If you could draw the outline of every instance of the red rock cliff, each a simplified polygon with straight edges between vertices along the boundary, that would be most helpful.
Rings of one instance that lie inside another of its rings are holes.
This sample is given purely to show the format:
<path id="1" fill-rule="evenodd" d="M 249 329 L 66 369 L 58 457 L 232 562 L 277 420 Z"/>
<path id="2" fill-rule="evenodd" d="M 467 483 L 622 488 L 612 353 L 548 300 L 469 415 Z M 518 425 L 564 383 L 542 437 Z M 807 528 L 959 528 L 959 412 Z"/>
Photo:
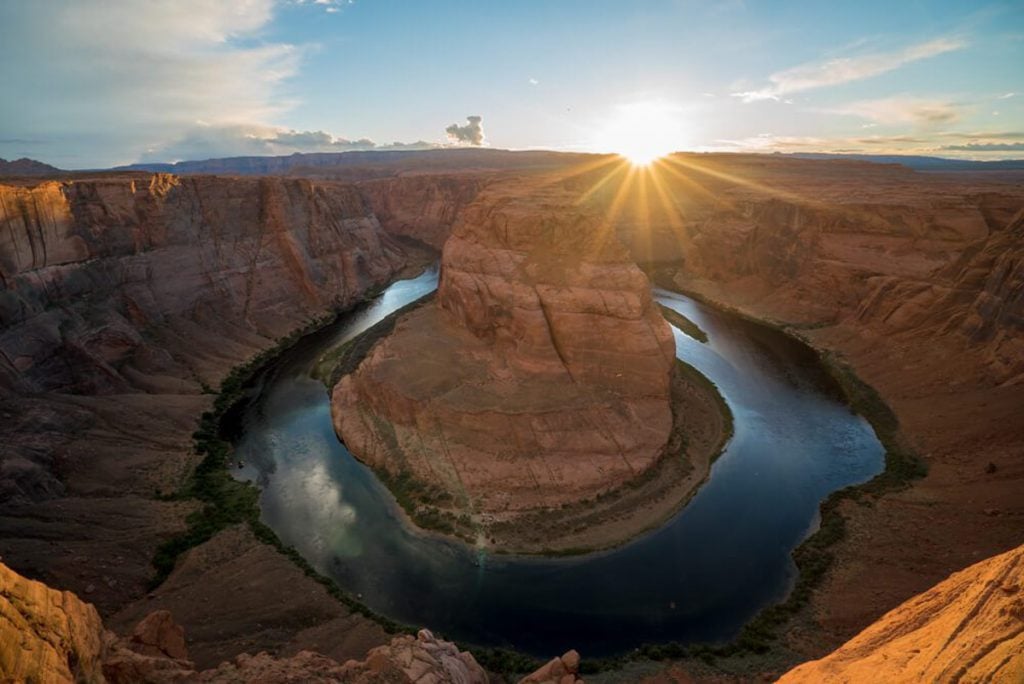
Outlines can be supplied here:
<path id="1" fill-rule="evenodd" d="M 189 444 L 198 417 L 213 401 L 203 386 L 214 389 L 229 370 L 319 316 L 359 300 L 367 291 L 391 281 L 406 259 L 352 184 L 276 178 L 228 178 L 135 174 L 33 185 L 0 185 L 0 454 L 0 554 L 12 566 L 84 594 L 107 615 L 146 592 L 156 547 L 181 529 L 194 504 L 162 500 L 156 495 L 176 491 L 197 462 Z"/>
<path id="2" fill-rule="evenodd" d="M 377 468 L 436 486 L 481 516 L 516 513 L 578 501 L 612 489 L 649 469 L 664 452 L 672 425 L 669 387 L 674 361 L 674 342 L 669 328 L 652 302 L 648 282 L 598 216 L 574 207 L 560 186 L 528 186 L 490 187 L 460 218 L 444 250 L 438 300 L 401 319 L 392 335 L 377 345 L 354 374 L 344 377 L 334 389 L 332 406 L 336 429 L 355 455 Z"/>

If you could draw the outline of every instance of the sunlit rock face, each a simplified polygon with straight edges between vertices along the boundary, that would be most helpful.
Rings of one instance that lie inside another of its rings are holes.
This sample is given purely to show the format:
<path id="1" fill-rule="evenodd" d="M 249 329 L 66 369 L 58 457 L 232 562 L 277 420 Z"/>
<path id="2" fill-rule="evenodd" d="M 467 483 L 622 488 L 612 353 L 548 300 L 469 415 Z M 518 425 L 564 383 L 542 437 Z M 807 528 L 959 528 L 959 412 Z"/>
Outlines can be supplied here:
<path id="1" fill-rule="evenodd" d="M 930 682 L 977 681 L 1014 683 L 1024 681 L 1024 550 L 1023 546 L 969 567 L 891 611 L 827 657 L 800 666 L 781 677 L 780 684 L 831 682 Z"/>
<path id="2" fill-rule="evenodd" d="M 74 681 L 96 681 L 102 679 L 103 626 L 96 609 L 69 592 L 61 592 L 21 576 L 0 563 L 0 671 L 0 677 L 7 681 L 65 682 Z"/>
<path id="3" fill-rule="evenodd" d="M 648 282 L 598 216 L 578 209 L 560 186 L 524 187 L 519 183 L 490 188 L 463 213 L 444 249 L 438 299 L 400 319 L 393 334 L 375 347 L 354 374 L 344 377 L 334 389 L 332 406 L 336 430 L 357 457 L 394 475 L 406 473 L 468 502 L 474 512 L 517 512 L 584 499 L 616 487 L 648 469 L 662 454 L 672 426 L 669 386 L 674 356 L 673 336 L 651 300 Z"/>

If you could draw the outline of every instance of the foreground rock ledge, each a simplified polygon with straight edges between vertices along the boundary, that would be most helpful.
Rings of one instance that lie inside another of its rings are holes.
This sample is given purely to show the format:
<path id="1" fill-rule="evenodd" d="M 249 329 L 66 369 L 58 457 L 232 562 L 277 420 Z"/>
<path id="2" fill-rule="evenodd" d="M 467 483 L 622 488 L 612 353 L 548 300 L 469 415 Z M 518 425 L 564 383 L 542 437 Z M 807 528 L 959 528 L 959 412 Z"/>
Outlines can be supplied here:
<path id="1" fill-rule="evenodd" d="M 973 565 L 892 610 L 847 643 L 825 658 L 801 665 L 780 678 L 780 684 L 878 682 L 993 682 L 1018 683 L 1024 681 L 1024 545 Z"/>
<path id="2" fill-rule="evenodd" d="M 465 211 L 444 248 L 438 299 L 398 319 L 393 333 L 374 347 L 353 374 L 343 377 L 333 389 L 332 410 L 335 428 L 352 453 L 384 475 L 398 495 L 429 506 L 441 529 L 461 527 L 462 535 L 491 541 L 500 525 L 534 512 L 572 506 L 623 487 L 654 467 L 666 455 L 673 429 L 672 391 L 675 354 L 673 334 L 651 298 L 649 282 L 599 216 L 581 211 L 558 183 L 524 189 L 521 184 L 493 186 Z"/>

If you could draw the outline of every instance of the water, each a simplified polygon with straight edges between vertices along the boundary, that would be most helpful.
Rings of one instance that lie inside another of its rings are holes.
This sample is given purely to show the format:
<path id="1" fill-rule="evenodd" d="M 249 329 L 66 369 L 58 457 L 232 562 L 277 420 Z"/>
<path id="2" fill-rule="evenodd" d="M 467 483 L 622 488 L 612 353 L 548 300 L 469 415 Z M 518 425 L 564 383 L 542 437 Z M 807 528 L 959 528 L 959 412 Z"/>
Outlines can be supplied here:
<path id="1" fill-rule="evenodd" d="M 237 476 L 256 481 L 262 489 L 262 519 L 316 567 L 381 614 L 477 645 L 510 647 L 545 657 L 575 647 L 589 657 L 622 653 L 644 643 L 713 641 L 731 639 L 762 607 L 785 599 L 797 576 L 789 554 L 817 525 L 818 503 L 836 489 L 868 480 L 884 468 L 883 449 L 867 422 L 849 410 L 810 350 L 773 330 L 712 309 L 682 295 L 656 289 L 655 298 L 696 322 L 710 338 L 704 345 L 676 331 L 677 354 L 715 382 L 735 415 L 735 435 L 691 503 L 660 528 L 616 549 L 582 557 L 551 559 L 483 555 L 462 545 L 411 530 L 401 520 L 393 499 L 369 469 L 358 463 L 336 439 L 330 419 L 329 398 L 322 384 L 307 375 L 313 362 L 325 350 L 356 335 L 392 311 L 436 289 L 436 271 L 414 279 L 395 283 L 369 308 L 346 317 L 326 331 L 306 339 L 268 371 L 240 418 L 237 454 L 246 464 Z"/>

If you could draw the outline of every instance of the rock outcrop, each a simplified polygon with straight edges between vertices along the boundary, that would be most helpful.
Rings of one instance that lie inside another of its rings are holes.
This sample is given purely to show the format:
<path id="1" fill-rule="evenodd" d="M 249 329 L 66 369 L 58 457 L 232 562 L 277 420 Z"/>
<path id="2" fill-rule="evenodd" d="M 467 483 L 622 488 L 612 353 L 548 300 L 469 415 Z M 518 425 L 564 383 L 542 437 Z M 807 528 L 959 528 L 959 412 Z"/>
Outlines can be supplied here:
<path id="1" fill-rule="evenodd" d="M 349 660 L 343 664 L 310 650 L 284 657 L 262 652 L 256 655 L 242 654 L 213 668 L 200 671 L 189 661 L 184 632 L 167 611 L 155 611 L 142 620 L 128 637 L 120 637 L 105 629 L 95 608 L 68 591 L 61 592 L 22 577 L 0 563 L 0 680 L 15 682 L 80 682 L 120 684 L 165 684 L 173 682 L 279 682 L 451 684 L 487 684 L 488 676 L 471 655 L 421 629 L 416 637 L 405 635 L 394 637 L 388 644 L 372 649 L 363 660 Z"/>
<path id="2" fill-rule="evenodd" d="M 583 681 L 578 675 L 579 671 L 580 655 L 576 650 L 570 650 L 561 656 L 554 658 L 539 669 L 522 679 L 519 684 L 572 684 Z"/>
<path id="3" fill-rule="evenodd" d="M 412 477 L 482 520 L 583 501 L 618 487 L 650 469 L 665 452 L 673 425 L 670 386 L 675 361 L 673 335 L 651 298 L 648 281 L 596 215 L 574 208 L 561 187 L 514 185 L 511 189 L 492 186 L 462 215 L 444 249 L 438 299 L 400 319 L 392 335 L 376 345 L 354 374 L 343 377 L 333 392 L 333 416 L 338 433 L 356 456 L 394 478 Z"/>
<path id="4" fill-rule="evenodd" d="M 53 590 L 40 582 L 26 579 L 0 563 L 0 676 L 6 681 L 32 681 L 43 682 L 98 681 L 102 679 L 103 625 L 94 606 L 83 602 L 70 592 Z"/>
<path id="5" fill-rule="evenodd" d="M 827 657 L 801 665 L 782 677 L 779 684 L 828 683 L 840 684 L 871 681 L 898 683 L 935 682 L 988 682 L 1010 684 L 1024 681 L 1024 545 L 971 566 L 891 611 Z"/>
<path id="6" fill-rule="evenodd" d="M 224 348 L 225 355 L 238 354 L 258 336 L 278 338 L 312 315 L 353 302 L 368 289 L 389 280 L 403 262 L 399 249 L 381 229 L 354 186 L 297 180 L 153 177 L 41 184 L 33 188 L 0 186 L 0 366 L 0 382 L 31 392 L 56 390 L 81 394 L 110 394 L 128 391 L 181 391 L 193 377 L 214 384 L 216 364 L 202 362 Z M 213 331 L 221 340 L 205 342 Z"/>
<path id="7" fill-rule="evenodd" d="M 389 644 L 372 649 L 363 660 L 349 660 L 343 664 L 314 652 L 304 651 L 287 658 L 275 657 L 263 652 L 255 656 L 244 654 L 211 670 L 200 672 L 195 681 L 224 683 L 271 682 L 372 684 L 376 683 L 415 684 L 487 684 L 489 678 L 470 653 L 461 651 L 453 644 L 436 638 L 427 630 L 420 630 L 416 637 L 405 635 L 393 638 Z"/>

